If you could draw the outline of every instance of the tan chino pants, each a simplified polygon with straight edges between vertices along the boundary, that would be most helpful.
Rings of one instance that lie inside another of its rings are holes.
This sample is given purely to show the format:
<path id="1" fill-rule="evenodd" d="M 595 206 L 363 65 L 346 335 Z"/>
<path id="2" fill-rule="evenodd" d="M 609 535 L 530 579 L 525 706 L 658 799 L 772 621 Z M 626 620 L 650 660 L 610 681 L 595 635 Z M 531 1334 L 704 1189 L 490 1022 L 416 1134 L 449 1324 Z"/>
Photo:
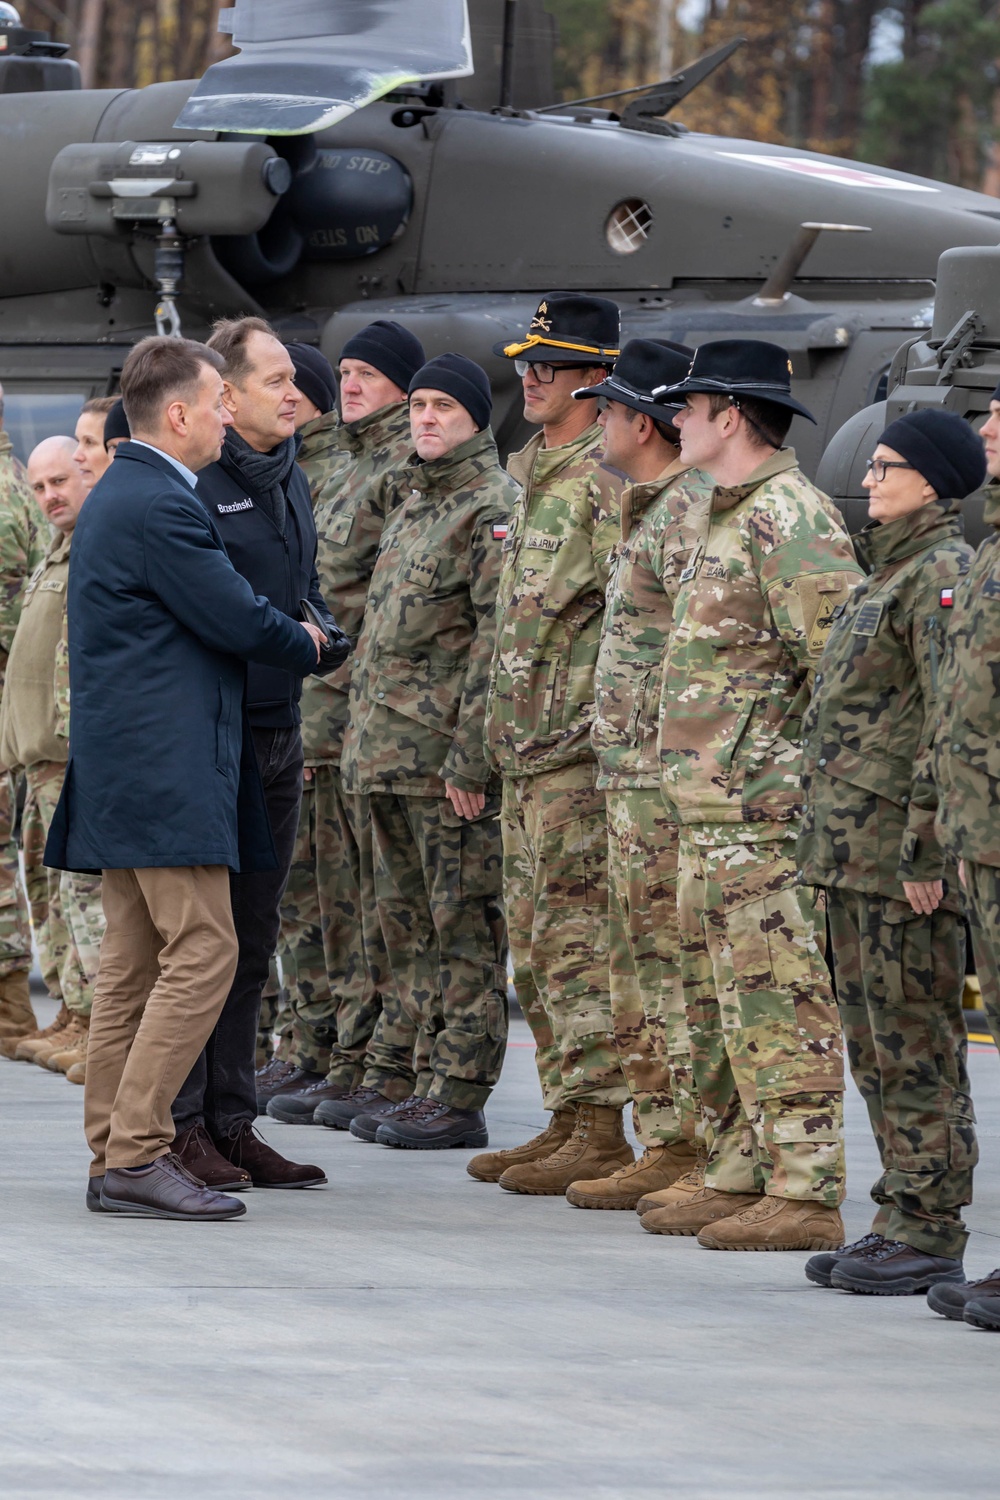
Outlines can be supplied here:
<path id="1" fill-rule="evenodd" d="M 105 1170 L 147 1165 L 169 1151 L 174 1137 L 171 1104 L 212 1032 L 235 975 L 238 947 L 231 913 L 229 871 L 225 866 L 104 870 L 102 892 L 106 922 L 92 1012 L 85 1093 L 85 1130 L 93 1155 L 91 1175 L 102 1175 Z"/>

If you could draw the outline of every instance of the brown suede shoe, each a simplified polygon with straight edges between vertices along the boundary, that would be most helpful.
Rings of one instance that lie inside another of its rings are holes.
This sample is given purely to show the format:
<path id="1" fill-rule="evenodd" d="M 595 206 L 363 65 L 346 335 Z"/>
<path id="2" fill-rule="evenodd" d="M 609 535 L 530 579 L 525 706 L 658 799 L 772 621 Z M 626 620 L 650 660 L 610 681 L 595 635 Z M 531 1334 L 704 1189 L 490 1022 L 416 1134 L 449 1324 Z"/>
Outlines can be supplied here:
<path id="1" fill-rule="evenodd" d="M 669 1188 L 697 1159 L 697 1148 L 682 1141 L 675 1145 L 660 1144 L 647 1148 L 641 1158 L 602 1179 L 574 1181 L 566 1192 L 567 1201 L 575 1206 L 593 1209 L 634 1209 L 640 1198 L 649 1192 Z"/>
<path id="2" fill-rule="evenodd" d="M 187 1171 L 176 1155 L 171 1152 L 139 1171 L 110 1169 L 106 1172 L 101 1192 L 101 1208 L 106 1212 L 125 1215 L 196 1221 L 218 1221 L 242 1216 L 247 1211 L 244 1204 L 207 1188 Z"/>
<path id="3" fill-rule="evenodd" d="M 593 1176 L 608 1176 L 617 1169 L 629 1165 L 635 1158 L 624 1136 L 621 1108 L 582 1103 L 577 1106 L 572 1134 L 557 1152 L 543 1158 L 507 1168 L 499 1180 L 500 1186 L 507 1191 L 532 1195 L 564 1195 L 572 1183 Z"/>
<path id="4" fill-rule="evenodd" d="M 641 1216 L 661 1207 L 668 1207 L 685 1200 L 705 1187 L 705 1161 L 703 1156 L 696 1167 L 682 1175 L 669 1187 L 643 1196 L 636 1205 L 636 1212 Z"/>
<path id="5" fill-rule="evenodd" d="M 60 1033 L 68 1026 L 71 1014 L 67 1006 L 63 1003 L 54 1020 L 46 1028 L 37 1030 L 32 1034 L 19 1040 L 15 1038 L 0 1038 L 0 1054 L 18 1060 L 28 1061 L 32 1060 L 34 1045 L 40 1043 L 45 1046 L 50 1039 L 60 1040 Z"/>
<path id="6" fill-rule="evenodd" d="M 0 1038 L 15 1038 L 19 1041 L 38 1032 L 38 1026 L 29 997 L 29 976 L 27 970 L 20 969 L 0 978 Z"/>
<path id="7" fill-rule="evenodd" d="M 729 1217 L 714 1221 L 698 1235 L 698 1242 L 702 1247 L 715 1250 L 758 1251 L 833 1250 L 844 1243 L 844 1229 L 839 1209 L 811 1202 L 764 1196 L 755 1203 Z"/>
<path id="8" fill-rule="evenodd" d="M 704 1187 L 670 1206 L 658 1208 L 642 1216 L 640 1221 L 643 1228 L 652 1233 L 683 1236 L 694 1236 L 716 1220 L 728 1218 L 759 1203 L 762 1195 L 722 1192 Z"/>
<path id="9" fill-rule="evenodd" d="M 216 1142 L 219 1152 L 234 1165 L 249 1171 L 254 1188 L 275 1188 L 296 1189 L 325 1185 L 328 1180 L 322 1169 L 317 1166 L 292 1163 L 274 1150 L 260 1137 L 249 1123 L 242 1123 L 234 1128 L 230 1135 Z"/>
<path id="10" fill-rule="evenodd" d="M 237 1167 L 217 1150 L 203 1125 L 196 1124 L 176 1137 L 173 1148 L 175 1154 L 192 1177 L 216 1191 L 241 1191 L 253 1186 L 250 1171 Z"/>
<path id="11" fill-rule="evenodd" d="M 539 1160 L 555 1154 L 565 1143 L 572 1133 L 575 1116 L 575 1107 L 569 1107 L 553 1112 L 546 1128 L 540 1133 L 519 1146 L 477 1155 L 468 1163 L 466 1169 L 469 1174 L 480 1181 L 497 1182 L 508 1168 Z"/>

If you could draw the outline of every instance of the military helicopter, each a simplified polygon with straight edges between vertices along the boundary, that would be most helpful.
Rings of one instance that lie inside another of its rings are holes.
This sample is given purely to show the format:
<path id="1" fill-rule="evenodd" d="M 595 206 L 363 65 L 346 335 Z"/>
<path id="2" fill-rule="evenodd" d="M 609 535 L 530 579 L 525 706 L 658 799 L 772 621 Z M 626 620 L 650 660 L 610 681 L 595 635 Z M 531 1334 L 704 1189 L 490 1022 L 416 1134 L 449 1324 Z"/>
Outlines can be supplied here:
<path id="1" fill-rule="evenodd" d="M 525 328 L 542 292 L 558 288 L 604 292 L 623 307 L 623 336 L 665 337 L 689 343 L 734 334 L 774 340 L 790 349 L 796 395 L 817 415 L 817 428 L 798 421 L 792 437 L 812 473 L 828 440 L 857 409 L 882 396 L 897 347 L 932 325 L 937 257 L 951 246 L 1000 242 L 1000 203 L 989 197 L 893 171 L 757 142 L 690 133 L 671 114 L 740 44 L 732 42 L 631 98 L 551 103 L 552 23 L 539 0 L 238 0 L 219 16 L 237 51 L 197 81 L 162 83 L 139 90 L 81 90 L 76 65 L 46 36 L 0 18 L 0 138 L 11 203 L 0 249 L 0 374 L 8 394 L 8 422 L 19 447 L 69 424 L 81 398 L 112 391 L 130 344 L 154 328 L 201 338 L 216 316 L 263 312 L 285 337 L 317 342 L 334 362 L 345 339 L 374 316 L 393 316 L 413 328 L 431 352 L 457 348 L 482 362 L 495 381 L 495 427 L 505 451 L 526 436 L 512 361 L 493 357 L 492 344 Z"/>

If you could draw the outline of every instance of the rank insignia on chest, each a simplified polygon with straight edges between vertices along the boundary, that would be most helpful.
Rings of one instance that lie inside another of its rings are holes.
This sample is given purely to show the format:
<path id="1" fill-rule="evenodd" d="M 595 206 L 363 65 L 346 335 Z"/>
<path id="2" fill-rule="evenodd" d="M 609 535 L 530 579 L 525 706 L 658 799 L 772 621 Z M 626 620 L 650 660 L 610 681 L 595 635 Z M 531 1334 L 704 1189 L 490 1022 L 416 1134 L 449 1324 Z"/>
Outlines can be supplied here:
<path id="1" fill-rule="evenodd" d="M 852 628 L 852 633 L 866 637 L 873 637 L 878 631 L 884 607 L 883 602 L 871 601 L 864 604 L 858 612 Z"/>
<path id="2" fill-rule="evenodd" d="M 492 526 L 492 538 L 496 541 L 507 539 L 509 529 L 507 523 L 494 523 Z"/>
<path id="3" fill-rule="evenodd" d="M 939 604 L 941 608 L 952 608 L 954 605 L 954 593 L 955 591 L 953 587 L 940 589 Z"/>
<path id="4" fill-rule="evenodd" d="M 693 565 L 689 565 L 682 570 L 679 576 L 679 582 L 683 584 L 691 580 L 696 576 L 697 568 Z"/>

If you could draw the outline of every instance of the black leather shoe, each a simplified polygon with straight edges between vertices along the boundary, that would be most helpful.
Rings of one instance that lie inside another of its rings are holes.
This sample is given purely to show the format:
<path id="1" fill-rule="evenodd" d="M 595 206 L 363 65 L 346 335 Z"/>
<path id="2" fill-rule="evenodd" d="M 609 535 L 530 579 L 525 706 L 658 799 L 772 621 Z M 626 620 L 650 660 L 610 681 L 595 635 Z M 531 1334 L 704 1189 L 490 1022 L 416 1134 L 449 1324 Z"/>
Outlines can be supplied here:
<path id="1" fill-rule="evenodd" d="M 840 1260 L 857 1255 L 884 1243 L 884 1237 L 873 1232 L 869 1232 L 859 1240 L 842 1246 L 833 1251 L 824 1251 L 812 1256 L 805 1266 L 805 1277 L 816 1285 L 828 1288 L 832 1286 L 831 1277 L 832 1271 Z"/>
<path id="2" fill-rule="evenodd" d="M 370 1107 L 389 1102 L 378 1090 L 370 1087 L 359 1087 L 338 1100 L 329 1099 L 318 1105 L 314 1117 L 314 1122 L 334 1129 L 349 1130 L 352 1121 L 357 1115 L 367 1112 Z"/>
<path id="3" fill-rule="evenodd" d="M 927 1294 L 927 1301 L 930 1308 L 949 1319 L 957 1321 L 963 1321 L 966 1306 L 970 1300 L 983 1297 L 1000 1295 L 1000 1269 L 995 1269 L 984 1278 L 962 1284 L 944 1283 L 931 1287 Z"/>
<path id="4" fill-rule="evenodd" d="M 110 1169 L 106 1172 L 101 1193 L 102 1210 L 123 1215 L 194 1221 L 216 1221 L 232 1219 L 246 1214 L 246 1205 L 205 1187 L 185 1169 L 179 1158 L 172 1153 L 161 1157 L 140 1171 Z"/>
<path id="5" fill-rule="evenodd" d="M 314 1119 L 317 1108 L 322 1102 L 343 1100 L 350 1092 L 346 1085 L 329 1083 L 324 1076 L 302 1090 L 292 1093 L 282 1092 L 272 1097 L 267 1107 L 267 1115 L 284 1123 L 307 1124 L 322 1123 Z"/>
<path id="6" fill-rule="evenodd" d="M 964 1312 L 964 1321 L 976 1327 L 993 1331 L 1000 1331 L 1000 1295 L 984 1295 L 972 1299 L 967 1303 Z"/>
<path id="7" fill-rule="evenodd" d="M 858 1255 L 839 1261 L 831 1272 L 831 1284 L 840 1289 L 877 1295 L 905 1295 L 924 1292 L 937 1282 L 965 1282 L 965 1273 L 960 1259 L 931 1256 L 895 1240 L 884 1240 L 882 1244 Z"/>
<path id="8" fill-rule="evenodd" d="M 252 1125 L 244 1122 L 236 1126 L 228 1136 L 217 1142 L 218 1150 L 228 1161 L 249 1172 L 254 1188 L 296 1189 L 325 1185 L 328 1180 L 322 1169 L 317 1166 L 294 1163 L 285 1158 L 257 1135 Z"/>
<path id="9" fill-rule="evenodd" d="M 354 1116 L 350 1123 L 350 1133 L 357 1138 L 369 1143 L 375 1142 L 377 1133 L 385 1118 L 408 1109 L 420 1101 L 413 1095 L 405 1100 L 396 1102 L 386 1099 L 381 1095 L 376 1095 L 375 1103 L 366 1107 L 364 1111 Z"/>
<path id="10" fill-rule="evenodd" d="M 325 1075 L 277 1060 L 272 1060 L 267 1069 L 261 1070 L 261 1074 L 257 1075 L 256 1090 L 258 1115 L 266 1113 L 268 1105 L 271 1099 L 282 1093 L 300 1092 L 313 1083 L 324 1079 Z M 267 1079 L 262 1076 L 270 1069 Z"/>
<path id="11" fill-rule="evenodd" d="M 89 1176 L 86 1194 L 86 1206 L 89 1211 L 96 1213 L 105 1213 L 110 1211 L 103 1207 L 101 1201 L 101 1193 L 104 1182 L 104 1175 Z"/>
<path id="12" fill-rule="evenodd" d="M 377 1131 L 375 1139 L 379 1144 L 421 1150 L 431 1150 L 455 1147 L 482 1148 L 488 1144 L 488 1134 L 483 1110 L 463 1110 L 424 1097 L 409 1107 L 384 1119 Z"/>

